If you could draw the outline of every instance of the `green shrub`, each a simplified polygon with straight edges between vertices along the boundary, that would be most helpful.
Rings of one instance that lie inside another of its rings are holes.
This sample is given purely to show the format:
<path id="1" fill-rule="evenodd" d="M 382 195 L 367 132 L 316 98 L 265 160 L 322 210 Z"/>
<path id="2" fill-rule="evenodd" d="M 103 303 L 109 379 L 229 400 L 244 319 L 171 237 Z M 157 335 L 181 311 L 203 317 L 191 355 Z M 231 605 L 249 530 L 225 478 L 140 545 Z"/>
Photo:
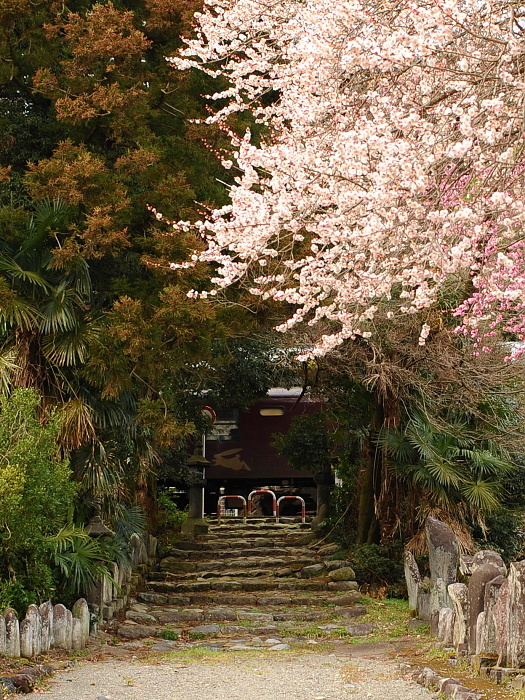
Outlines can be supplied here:
<path id="1" fill-rule="evenodd" d="M 165 492 L 159 492 L 158 497 L 158 514 L 159 524 L 163 530 L 172 530 L 176 532 L 180 532 L 183 523 L 187 517 L 187 511 L 179 509 L 176 505 Z"/>
<path id="2" fill-rule="evenodd" d="M 352 566 L 356 574 L 357 581 L 361 584 L 365 583 L 373 587 L 379 587 L 386 588 L 389 595 L 397 597 L 405 596 L 404 579 L 404 569 L 397 556 L 397 552 L 393 552 L 388 548 L 373 544 L 367 544 L 355 548 L 351 556 Z"/>
<path id="3" fill-rule="evenodd" d="M 68 464 L 60 455 L 57 440 L 60 424 L 60 417 L 52 411 L 37 418 L 40 399 L 35 391 L 28 389 L 18 389 L 9 397 L 0 397 L 0 579 L 3 583 L 0 589 L 0 600 L 3 607 L 10 606 L 24 612 L 28 603 L 37 602 L 52 595 L 54 589 L 52 569 L 50 565 L 52 548 L 48 538 L 64 525 L 72 508 L 76 486 L 71 482 Z"/>
<path id="4" fill-rule="evenodd" d="M 508 562 L 523 558 L 525 551 L 525 534 L 523 510 L 500 507 L 486 517 L 487 534 L 483 533 L 479 527 L 475 527 L 473 534 L 477 545 L 483 549 L 491 549 L 500 553 L 504 560 Z"/>

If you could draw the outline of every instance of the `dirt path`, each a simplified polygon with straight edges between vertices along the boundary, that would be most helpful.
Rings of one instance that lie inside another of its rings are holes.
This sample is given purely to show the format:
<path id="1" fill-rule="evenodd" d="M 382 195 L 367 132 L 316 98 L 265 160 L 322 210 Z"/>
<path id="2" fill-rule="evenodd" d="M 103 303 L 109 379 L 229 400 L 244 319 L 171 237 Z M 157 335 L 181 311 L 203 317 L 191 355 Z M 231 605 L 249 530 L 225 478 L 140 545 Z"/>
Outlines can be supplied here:
<path id="1" fill-rule="evenodd" d="M 215 652 L 209 651 L 199 657 L 175 652 L 160 659 L 128 659 L 81 663 L 72 669 L 58 673 L 41 692 L 47 700 L 257 700 L 264 697 L 279 700 L 366 700 L 430 700 L 433 695 L 402 675 L 399 663 L 390 659 L 385 644 L 363 650 L 346 645 L 335 652 L 328 649 L 322 652 L 278 651 L 245 652 L 241 651 Z"/>

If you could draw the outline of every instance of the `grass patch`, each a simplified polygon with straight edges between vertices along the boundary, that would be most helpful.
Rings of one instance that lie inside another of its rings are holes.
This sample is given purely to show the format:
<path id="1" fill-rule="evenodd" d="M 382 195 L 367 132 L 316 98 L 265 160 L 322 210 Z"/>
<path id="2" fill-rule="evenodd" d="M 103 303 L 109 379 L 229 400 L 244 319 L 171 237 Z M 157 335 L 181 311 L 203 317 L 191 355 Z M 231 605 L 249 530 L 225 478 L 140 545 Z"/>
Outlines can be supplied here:
<path id="1" fill-rule="evenodd" d="M 176 641 L 180 638 L 178 633 L 174 631 L 169 629 L 166 629 L 161 631 L 158 635 L 160 638 L 165 640 L 172 641 Z"/>

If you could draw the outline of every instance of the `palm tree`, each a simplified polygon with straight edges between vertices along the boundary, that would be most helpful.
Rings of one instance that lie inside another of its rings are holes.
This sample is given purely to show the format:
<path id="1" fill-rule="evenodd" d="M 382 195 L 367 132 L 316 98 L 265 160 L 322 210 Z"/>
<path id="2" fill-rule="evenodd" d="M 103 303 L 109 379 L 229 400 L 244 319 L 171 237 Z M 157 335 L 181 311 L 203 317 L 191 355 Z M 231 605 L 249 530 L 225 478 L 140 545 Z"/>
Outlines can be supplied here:
<path id="1" fill-rule="evenodd" d="M 102 436 L 117 426 L 120 431 L 132 430 L 132 401 L 121 396 L 111 400 L 103 397 L 99 386 L 82 373 L 95 345 L 100 342 L 106 326 L 104 311 L 94 304 L 89 266 L 86 260 L 75 252 L 62 255 L 67 238 L 70 209 L 61 202 L 45 200 L 35 205 L 34 212 L 25 231 L 15 240 L 0 236 L 0 392 L 7 394 L 17 387 L 34 387 L 41 396 L 43 405 L 59 405 L 62 417 L 61 444 L 72 456 L 77 478 L 83 483 L 83 492 L 101 500 L 118 498 L 122 493 L 122 468 L 112 456 L 111 451 L 102 444 Z"/>
<path id="2" fill-rule="evenodd" d="M 411 493 L 413 503 L 417 503 L 416 511 L 411 516 L 423 523 L 427 515 L 438 515 L 466 532 L 466 524 L 476 522 L 484 528 L 484 517 L 500 505 L 504 493 L 503 482 L 516 468 L 512 462 L 512 457 L 502 444 L 501 433 L 504 429 L 502 421 L 498 421 L 497 412 L 491 411 L 491 421 L 450 410 L 441 416 L 431 416 L 420 409 L 414 409 L 402 427 L 382 431 L 377 443 L 384 448 L 391 467 Z"/>

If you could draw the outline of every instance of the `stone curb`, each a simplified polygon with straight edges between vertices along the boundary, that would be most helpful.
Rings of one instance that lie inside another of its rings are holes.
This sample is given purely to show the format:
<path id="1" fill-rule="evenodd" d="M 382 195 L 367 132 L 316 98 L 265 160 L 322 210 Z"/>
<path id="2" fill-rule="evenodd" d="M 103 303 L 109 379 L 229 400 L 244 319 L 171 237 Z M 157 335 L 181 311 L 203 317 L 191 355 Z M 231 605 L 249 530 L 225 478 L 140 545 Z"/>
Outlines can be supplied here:
<path id="1" fill-rule="evenodd" d="M 453 678 L 440 676 L 439 674 L 428 667 L 419 669 L 413 673 L 413 679 L 421 685 L 429 689 L 443 694 L 444 698 L 449 698 L 455 700 L 479 700 L 484 696 L 461 684 L 460 680 Z"/>

